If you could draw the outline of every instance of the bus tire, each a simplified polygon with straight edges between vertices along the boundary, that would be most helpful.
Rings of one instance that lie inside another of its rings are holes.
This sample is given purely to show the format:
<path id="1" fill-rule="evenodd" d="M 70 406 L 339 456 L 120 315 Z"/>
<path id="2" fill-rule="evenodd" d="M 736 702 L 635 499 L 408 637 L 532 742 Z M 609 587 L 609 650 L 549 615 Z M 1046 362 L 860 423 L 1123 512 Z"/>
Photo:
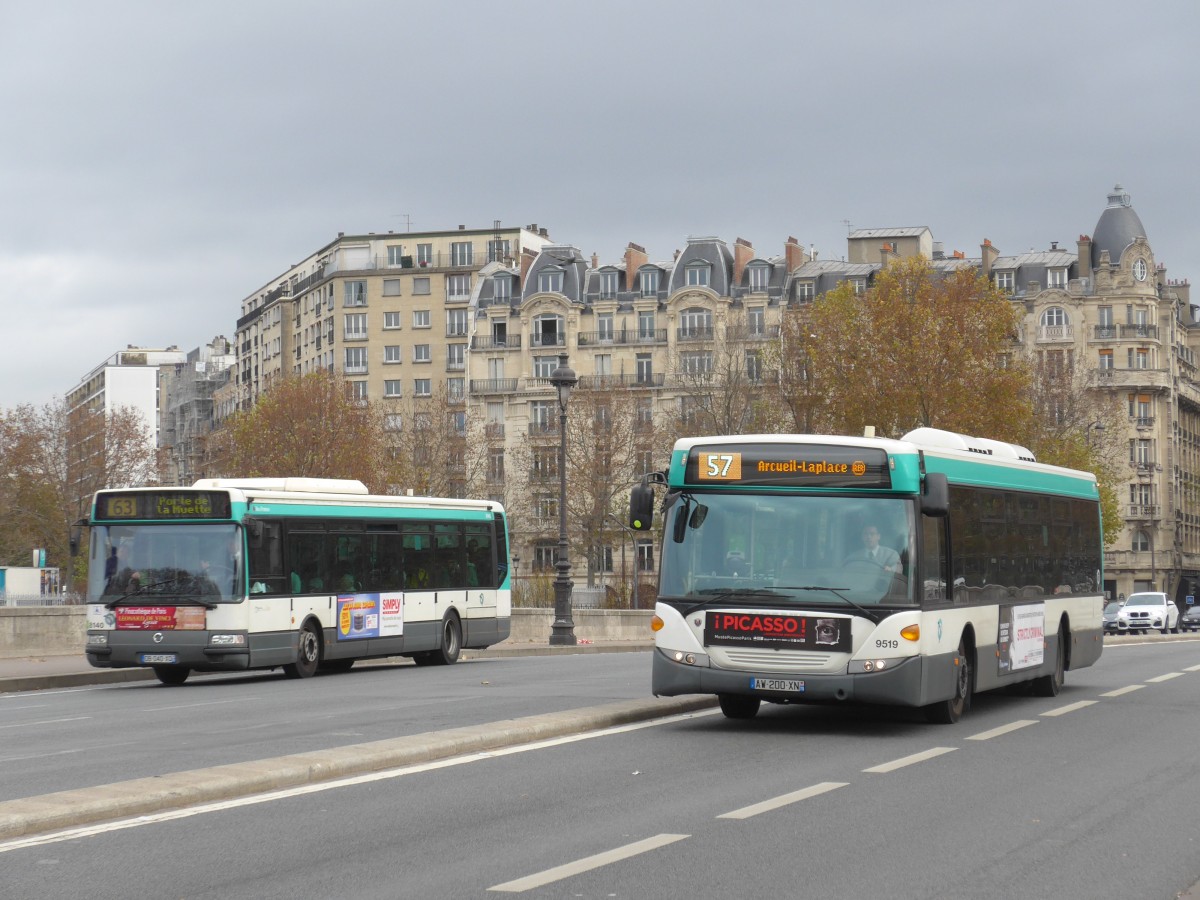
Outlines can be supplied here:
<path id="1" fill-rule="evenodd" d="M 310 621 L 304 625 L 299 634 L 297 653 L 297 662 L 283 666 L 283 671 L 288 678 L 307 678 L 313 676 L 321 665 L 321 638 L 316 628 Z"/>
<path id="2" fill-rule="evenodd" d="M 927 705 L 923 710 L 928 721 L 935 724 L 954 724 L 969 710 L 973 691 L 973 669 L 971 659 L 964 639 L 960 639 L 957 655 L 957 659 L 954 696 L 946 700 Z"/>
<path id="3" fill-rule="evenodd" d="M 190 668 L 181 666 L 155 666 L 153 670 L 158 680 L 165 685 L 176 686 L 184 684 L 190 674 Z"/>
<path id="4" fill-rule="evenodd" d="M 722 712 L 726 718 L 741 720 L 753 719 L 759 711 L 761 700 L 757 697 L 734 694 L 718 694 L 718 701 Z"/>
<path id="5" fill-rule="evenodd" d="M 1055 667 L 1051 674 L 1037 677 L 1032 682 L 1032 689 L 1035 696 L 1048 697 L 1058 696 L 1065 679 L 1065 653 L 1066 631 L 1060 627 L 1057 640 Z"/>
<path id="6" fill-rule="evenodd" d="M 458 661 L 462 646 L 462 633 L 461 624 L 456 614 L 448 613 L 442 621 L 439 646 L 436 650 L 413 654 L 414 663 L 421 666 L 432 665 L 452 665 Z"/>

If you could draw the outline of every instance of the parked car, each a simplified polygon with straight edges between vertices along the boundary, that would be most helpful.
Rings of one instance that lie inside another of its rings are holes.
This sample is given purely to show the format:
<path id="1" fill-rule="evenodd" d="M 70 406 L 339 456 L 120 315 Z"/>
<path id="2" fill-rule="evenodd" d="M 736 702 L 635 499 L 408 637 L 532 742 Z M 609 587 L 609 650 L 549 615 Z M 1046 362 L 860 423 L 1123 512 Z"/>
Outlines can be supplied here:
<path id="1" fill-rule="evenodd" d="M 1171 631 L 1178 633 L 1179 608 L 1161 592 L 1141 592 L 1131 594 L 1117 614 L 1117 626 L 1120 633 L 1146 632 L 1153 629 L 1165 634 Z"/>
<path id="2" fill-rule="evenodd" d="M 1200 630 L 1200 604 L 1195 604 L 1186 608 L 1179 620 L 1179 630 L 1182 632 L 1188 632 Z"/>
<path id="3" fill-rule="evenodd" d="M 1123 603 L 1114 601 L 1109 603 L 1104 607 L 1103 614 L 1103 632 L 1106 634 L 1118 632 L 1117 617 Z"/>

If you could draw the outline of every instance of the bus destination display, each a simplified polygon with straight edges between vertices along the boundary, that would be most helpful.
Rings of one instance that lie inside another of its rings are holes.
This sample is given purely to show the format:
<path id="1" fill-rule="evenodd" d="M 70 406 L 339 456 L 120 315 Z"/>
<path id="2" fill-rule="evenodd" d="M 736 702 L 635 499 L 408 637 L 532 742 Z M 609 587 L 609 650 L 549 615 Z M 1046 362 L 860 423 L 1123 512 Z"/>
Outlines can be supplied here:
<path id="1" fill-rule="evenodd" d="M 891 480 L 886 452 L 877 448 L 801 444 L 748 444 L 736 449 L 718 446 L 696 446 L 689 452 L 684 480 L 691 484 L 711 484 L 824 487 L 891 488 Z"/>
<path id="2" fill-rule="evenodd" d="M 112 493 L 102 494 L 97 505 L 97 519 L 105 520 L 228 519 L 232 513 L 228 494 L 221 492 L 186 490 L 164 490 Z"/>

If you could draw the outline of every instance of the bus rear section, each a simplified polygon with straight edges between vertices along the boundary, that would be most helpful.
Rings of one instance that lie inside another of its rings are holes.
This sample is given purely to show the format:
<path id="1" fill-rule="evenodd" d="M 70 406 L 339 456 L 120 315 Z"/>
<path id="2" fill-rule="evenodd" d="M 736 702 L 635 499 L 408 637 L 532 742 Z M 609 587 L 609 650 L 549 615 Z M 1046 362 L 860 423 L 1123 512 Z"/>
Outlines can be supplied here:
<path id="1" fill-rule="evenodd" d="M 667 474 L 652 686 L 654 695 L 715 693 L 728 717 L 753 717 L 762 703 L 852 702 L 920 707 L 933 722 L 954 722 L 967 711 L 974 692 L 1028 681 L 1038 693 L 1058 693 L 1065 670 L 1094 663 L 1102 646 L 1099 520 L 1094 478 L 1017 459 L 986 459 L 979 453 L 912 442 L 813 436 L 692 438 L 677 443 Z M 630 524 L 651 519 L 636 492 Z"/>

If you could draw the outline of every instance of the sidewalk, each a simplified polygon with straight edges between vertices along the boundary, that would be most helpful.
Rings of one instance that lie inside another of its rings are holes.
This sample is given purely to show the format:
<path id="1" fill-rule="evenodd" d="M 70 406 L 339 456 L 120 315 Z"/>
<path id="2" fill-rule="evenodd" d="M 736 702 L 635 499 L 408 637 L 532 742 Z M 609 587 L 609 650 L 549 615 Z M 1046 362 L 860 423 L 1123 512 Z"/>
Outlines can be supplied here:
<path id="1" fill-rule="evenodd" d="M 74 655 L 0 659 L 0 694 L 15 692 L 137 681 L 154 680 L 155 676 L 151 668 L 104 669 L 92 667 L 81 652 Z M 591 643 L 582 641 L 574 646 L 552 646 L 534 643 L 505 643 L 482 650 L 463 650 L 461 660 L 547 655 L 649 651 L 653 646 L 653 641 L 604 641 Z M 401 656 L 359 661 L 355 667 L 404 664 L 410 662 Z"/>

